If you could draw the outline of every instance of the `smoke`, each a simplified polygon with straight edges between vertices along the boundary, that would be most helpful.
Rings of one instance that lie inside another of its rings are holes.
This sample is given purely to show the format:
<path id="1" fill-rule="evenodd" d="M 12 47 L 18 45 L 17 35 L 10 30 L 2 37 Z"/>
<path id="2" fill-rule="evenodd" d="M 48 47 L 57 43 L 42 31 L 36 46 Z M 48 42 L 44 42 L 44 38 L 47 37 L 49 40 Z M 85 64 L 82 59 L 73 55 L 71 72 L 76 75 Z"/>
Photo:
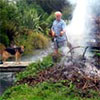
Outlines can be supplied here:
<path id="1" fill-rule="evenodd" d="M 86 7 L 87 9 L 86 4 L 86 0 L 81 0 L 81 2 L 78 0 L 77 0 L 75 10 L 74 9 L 72 20 L 69 26 L 68 25 L 68 29 L 69 33 L 68 31 L 69 34 L 68 34 L 73 45 L 81 45 L 81 46 L 85 44 L 85 40 L 82 44 L 82 40 L 83 42 L 85 35 L 86 37 L 85 28 L 85 21 L 87 20 L 86 16 L 87 18 L 87 12 Z"/>
<path id="2" fill-rule="evenodd" d="M 93 25 L 93 20 L 92 20 L 94 16 L 97 16 L 99 14 L 100 6 L 99 0 L 68 0 L 74 7 L 75 5 L 75 8 L 72 15 L 72 19 L 70 23 L 67 28 L 67 33 L 66 33 L 68 37 L 70 42 L 71 42 L 73 46 L 81 46 L 85 47 L 88 46 L 88 42 L 93 41 L 91 42 L 95 42 L 95 41 L 92 34 L 91 33 Z M 81 49 L 79 52 L 78 50 L 78 54 L 83 52 Z"/>
<path id="3" fill-rule="evenodd" d="M 77 1 L 78 0 L 66 0 L 69 1 L 70 4 L 75 5 Z"/>

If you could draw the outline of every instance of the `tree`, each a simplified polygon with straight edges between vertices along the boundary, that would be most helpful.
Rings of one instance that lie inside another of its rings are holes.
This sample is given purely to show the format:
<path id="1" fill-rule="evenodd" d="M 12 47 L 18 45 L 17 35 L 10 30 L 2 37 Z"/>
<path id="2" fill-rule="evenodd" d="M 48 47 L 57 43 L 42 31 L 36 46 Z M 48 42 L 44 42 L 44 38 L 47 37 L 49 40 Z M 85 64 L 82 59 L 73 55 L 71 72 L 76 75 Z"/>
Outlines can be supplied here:
<path id="1" fill-rule="evenodd" d="M 41 6 L 44 10 L 45 11 L 50 14 L 52 11 L 62 11 L 64 7 L 65 9 L 65 6 L 69 6 L 68 7 L 70 6 L 68 2 L 66 1 L 68 0 L 25 0 L 29 3 L 28 4 L 36 3 Z"/>
<path id="2" fill-rule="evenodd" d="M 13 37 L 12 37 L 14 33 L 14 32 L 16 29 L 15 21 L 16 22 L 17 22 L 16 17 L 17 17 L 16 13 L 17 15 L 16 11 L 16 7 L 14 5 L 10 4 L 9 4 L 7 0 L 0 0 L 0 42 L 6 44 L 4 45 L 9 45 L 10 41 L 10 39 L 11 41 Z"/>

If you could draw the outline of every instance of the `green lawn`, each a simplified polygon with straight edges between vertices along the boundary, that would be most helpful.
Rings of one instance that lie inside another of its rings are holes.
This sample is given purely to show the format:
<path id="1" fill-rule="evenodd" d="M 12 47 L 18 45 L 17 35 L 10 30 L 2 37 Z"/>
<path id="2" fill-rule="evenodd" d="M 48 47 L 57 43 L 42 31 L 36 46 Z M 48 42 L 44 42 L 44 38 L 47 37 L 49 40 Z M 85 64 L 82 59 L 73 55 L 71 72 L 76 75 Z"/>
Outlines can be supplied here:
<path id="1" fill-rule="evenodd" d="M 28 86 L 27 84 L 21 85 L 16 86 L 9 89 L 4 93 L 0 100 L 100 100 L 99 94 L 93 91 L 88 91 L 88 94 L 81 93 L 83 92 L 81 90 L 77 90 L 74 85 L 72 88 L 71 84 L 69 87 L 67 87 L 63 85 L 62 86 L 62 82 L 55 83 L 49 82 L 44 82 L 39 84 L 34 87 Z"/>

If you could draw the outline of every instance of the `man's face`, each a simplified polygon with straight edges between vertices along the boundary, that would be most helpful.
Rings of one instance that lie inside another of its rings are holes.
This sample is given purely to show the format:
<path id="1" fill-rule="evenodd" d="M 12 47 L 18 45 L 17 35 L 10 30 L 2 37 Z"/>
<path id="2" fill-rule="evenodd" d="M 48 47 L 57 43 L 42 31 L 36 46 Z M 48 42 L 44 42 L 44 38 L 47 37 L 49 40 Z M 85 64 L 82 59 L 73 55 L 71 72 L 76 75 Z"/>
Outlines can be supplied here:
<path id="1" fill-rule="evenodd" d="M 59 20 L 61 19 L 61 15 L 56 15 L 56 20 L 60 21 Z"/>

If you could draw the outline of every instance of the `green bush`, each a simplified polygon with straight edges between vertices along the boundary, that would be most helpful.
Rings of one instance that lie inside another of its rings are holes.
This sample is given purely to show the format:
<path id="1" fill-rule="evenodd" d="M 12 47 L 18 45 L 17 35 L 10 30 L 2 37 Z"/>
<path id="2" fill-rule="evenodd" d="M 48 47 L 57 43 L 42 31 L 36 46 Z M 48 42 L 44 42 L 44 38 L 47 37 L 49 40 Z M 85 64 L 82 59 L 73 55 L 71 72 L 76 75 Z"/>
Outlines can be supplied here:
<path id="1" fill-rule="evenodd" d="M 47 34 L 48 28 L 50 24 L 50 23 L 46 21 L 50 15 L 45 12 L 44 11 L 40 6 L 35 3 L 29 4 L 25 1 L 27 0 L 20 0 L 16 1 L 16 4 L 13 3 L 13 1 L 4 0 L 0 0 L 0 24 L 1 22 L 0 27 L 0 38 L 4 37 L 3 38 L 1 42 L 8 46 L 13 40 L 14 42 L 14 37 L 17 38 L 16 35 L 17 34 L 21 35 L 22 41 L 24 41 L 25 34 L 24 36 L 23 34 L 22 36 L 21 31 L 26 28 L 28 30 L 32 30 L 39 33 L 43 33 L 44 35 Z M 39 44 L 39 48 L 43 48 L 40 46 Z M 9 39 L 9 44 L 8 42 Z"/>
<path id="2" fill-rule="evenodd" d="M 49 44 L 49 40 L 47 36 L 46 36 L 41 33 L 34 32 L 30 31 L 29 33 L 31 34 L 25 34 L 25 33 L 20 35 L 20 34 L 16 36 L 14 40 L 16 45 L 20 45 L 18 46 L 23 45 L 25 46 L 25 54 L 31 54 L 34 50 L 35 49 L 43 49 L 47 48 Z"/>
<path id="3" fill-rule="evenodd" d="M 53 66 L 53 64 L 52 57 L 50 56 L 46 56 L 48 57 L 44 57 L 43 60 L 44 61 L 39 61 L 35 63 L 30 64 L 25 71 L 21 72 L 16 75 L 16 81 L 23 79 L 23 78 L 36 75 L 38 72 L 47 68 Z"/>
<path id="4" fill-rule="evenodd" d="M 3 34 L 0 34 L 0 43 L 7 45 L 5 46 L 9 45 L 9 41 L 10 42 L 8 37 L 5 33 L 1 33 Z"/>
<path id="5" fill-rule="evenodd" d="M 15 27 L 16 25 L 15 24 L 17 21 L 17 17 L 16 19 L 17 15 L 17 10 L 15 6 L 15 4 L 12 4 L 10 3 L 6 0 L 0 0 L 0 39 L 1 41 L 0 42 L 8 46 L 10 43 L 12 39 L 12 37 L 13 37 L 16 30 Z"/>
<path id="6" fill-rule="evenodd" d="M 49 43 L 49 39 L 47 37 L 40 33 L 36 33 L 32 34 L 28 37 L 32 43 L 33 47 L 37 49 L 43 49 L 47 47 Z"/>

